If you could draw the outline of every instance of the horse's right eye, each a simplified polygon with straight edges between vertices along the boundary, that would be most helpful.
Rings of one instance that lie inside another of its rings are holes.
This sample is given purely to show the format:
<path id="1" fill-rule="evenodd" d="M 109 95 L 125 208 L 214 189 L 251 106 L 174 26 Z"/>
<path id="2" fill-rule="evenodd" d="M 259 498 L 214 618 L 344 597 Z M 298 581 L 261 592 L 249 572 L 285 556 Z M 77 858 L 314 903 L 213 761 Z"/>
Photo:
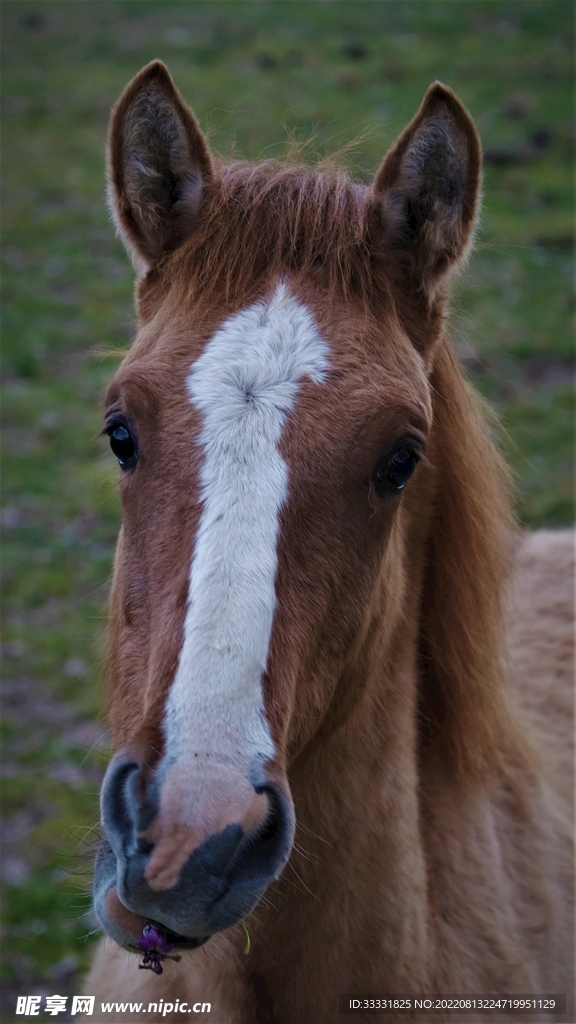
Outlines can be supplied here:
<path id="1" fill-rule="evenodd" d="M 132 468 L 136 463 L 138 456 L 138 452 L 136 443 L 132 435 L 126 425 L 121 423 L 112 423 L 105 429 L 109 437 L 111 449 L 118 460 L 120 467 L 124 470 Z"/>

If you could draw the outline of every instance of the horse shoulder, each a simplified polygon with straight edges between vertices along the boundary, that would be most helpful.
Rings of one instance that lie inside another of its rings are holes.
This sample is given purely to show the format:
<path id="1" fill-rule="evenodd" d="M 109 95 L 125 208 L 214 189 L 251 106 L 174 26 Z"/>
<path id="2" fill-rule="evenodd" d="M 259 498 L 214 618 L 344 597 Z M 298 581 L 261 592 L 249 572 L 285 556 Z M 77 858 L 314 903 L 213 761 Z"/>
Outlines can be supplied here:
<path id="1" fill-rule="evenodd" d="M 544 530 L 522 536 L 515 558 L 515 570 L 507 620 L 508 644 L 515 697 L 536 747 L 558 786 L 567 798 L 571 796 L 573 723 L 574 642 L 574 533 L 570 530 Z"/>

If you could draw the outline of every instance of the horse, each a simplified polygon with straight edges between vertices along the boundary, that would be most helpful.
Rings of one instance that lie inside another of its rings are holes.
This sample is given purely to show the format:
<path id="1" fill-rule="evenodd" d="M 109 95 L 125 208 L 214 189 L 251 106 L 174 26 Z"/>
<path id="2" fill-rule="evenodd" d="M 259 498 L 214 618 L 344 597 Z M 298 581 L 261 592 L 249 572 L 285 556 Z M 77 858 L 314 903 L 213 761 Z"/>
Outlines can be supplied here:
<path id="1" fill-rule="evenodd" d="M 123 515 L 112 582 L 107 676 L 114 751 L 101 787 L 101 837 L 95 863 L 94 908 L 105 934 L 84 989 L 98 1000 L 116 1000 L 115 1020 L 153 1019 L 202 1020 L 220 1024 L 335 1024 L 342 1010 L 372 1021 L 375 998 L 388 999 L 387 1020 L 422 1021 L 422 997 L 459 996 L 466 1015 L 440 1008 L 434 1019 L 477 1021 L 509 1019 L 487 1011 L 490 997 L 557 995 L 517 1019 L 559 1021 L 572 1012 L 571 823 L 571 540 L 569 532 L 521 533 L 511 519 L 507 471 L 493 446 L 480 403 L 453 354 L 447 323 L 450 278 L 470 252 L 479 206 L 481 147 L 472 119 L 450 88 L 435 82 L 369 185 L 354 182 L 336 162 L 216 160 L 163 63 L 154 60 L 129 83 L 112 113 L 108 165 L 110 208 L 136 271 L 137 335 L 107 390 L 104 428 L 118 462 Z"/>

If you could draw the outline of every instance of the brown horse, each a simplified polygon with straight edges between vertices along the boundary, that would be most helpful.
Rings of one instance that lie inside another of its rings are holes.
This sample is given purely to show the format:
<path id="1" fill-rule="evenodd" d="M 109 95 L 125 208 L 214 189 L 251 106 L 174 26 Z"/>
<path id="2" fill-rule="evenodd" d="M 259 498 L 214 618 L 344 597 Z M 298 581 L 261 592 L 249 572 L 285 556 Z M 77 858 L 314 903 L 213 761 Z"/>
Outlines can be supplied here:
<path id="1" fill-rule="evenodd" d="M 562 534 L 515 535 L 509 514 L 503 472 L 470 389 L 454 360 L 445 329 L 448 279 L 470 248 L 478 204 L 481 152 L 473 122 L 450 89 L 435 83 L 368 188 L 331 166 L 216 164 L 193 117 L 161 63 L 153 62 L 130 83 L 112 114 L 109 160 L 110 198 L 117 224 L 138 272 L 139 333 L 107 392 L 105 427 L 118 460 L 124 513 L 111 598 L 109 681 L 115 752 L 102 786 L 102 829 L 94 886 L 96 914 L 107 935 L 85 988 L 99 1000 L 157 1004 L 145 1019 L 204 1020 L 220 1024 L 335 1024 L 341 995 L 404 996 L 414 1011 L 387 1020 L 425 1020 L 413 1009 L 415 995 L 565 994 L 569 1013 L 519 1014 L 521 1020 L 572 1020 L 572 962 L 570 782 L 570 539 Z M 138 970 L 136 952 L 147 943 L 147 965 L 163 976 Z M 115 1020 L 142 1020 L 136 1010 L 116 1010 Z M 463 1021 L 501 1019 L 478 1010 Z M 171 946 L 181 960 L 163 960 Z"/>

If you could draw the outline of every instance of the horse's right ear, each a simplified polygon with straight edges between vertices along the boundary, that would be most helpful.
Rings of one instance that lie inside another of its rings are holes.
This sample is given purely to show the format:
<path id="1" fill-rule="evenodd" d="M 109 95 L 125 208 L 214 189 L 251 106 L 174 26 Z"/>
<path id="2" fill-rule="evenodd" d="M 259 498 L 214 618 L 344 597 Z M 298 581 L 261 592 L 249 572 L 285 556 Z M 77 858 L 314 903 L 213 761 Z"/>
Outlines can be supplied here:
<path id="1" fill-rule="evenodd" d="M 212 163 L 206 143 L 193 115 L 178 93 L 164 64 L 156 60 L 143 69 L 127 86 L 112 114 L 109 138 L 108 173 L 110 206 L 120 234 L 130 254 L 139 275 L 151 268 L 164 253 L 178 247 L 191 233 L 199 212 L 204 191 L 212 176 Z"/>

